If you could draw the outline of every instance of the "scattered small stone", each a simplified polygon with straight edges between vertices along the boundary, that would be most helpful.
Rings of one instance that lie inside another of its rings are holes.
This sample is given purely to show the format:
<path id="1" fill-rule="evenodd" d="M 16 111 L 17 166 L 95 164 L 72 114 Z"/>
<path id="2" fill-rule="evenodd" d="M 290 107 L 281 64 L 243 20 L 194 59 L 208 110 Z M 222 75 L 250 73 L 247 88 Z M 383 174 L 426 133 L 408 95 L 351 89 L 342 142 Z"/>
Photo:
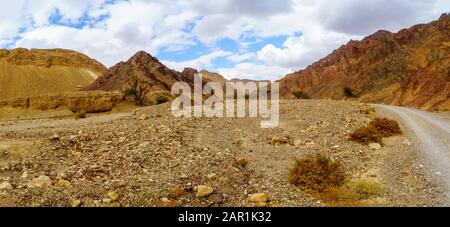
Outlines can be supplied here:
<path id="1" fill-rule="evenodd" d="M 378 150 L 382 149 L 382 146 L 378 143 L 373 143 L 369 144 L 369 147 L 373 150 Z"/>
<path id="2" fill-rule="evenodd" d="M 297 147 L 301 147 L 303 145 L 303 141 L 301 140 L 295 140 L 294 142 L 294 146 Z"/>
<path id="3" fill-rule="evenodd" d="M 76 143 L 78 138 L 78 136 L 76 135 L 71 135 L 70 137 L 69 135 L 69 140 L 68 138 L 69 142 L 74 143 Z"/>
<path id="4" fill-rule="evenodd" d="M 136 116 L 141 110 L 139 109 L 141 108 L 136 108 L 138 109 L 133 110 L 132 115 Z"/>
<path id="5" fill-rule="evenodd" d="M 170 189 L 170 193 L 171 197 L 176 199 L 185 195 L 186 195 L 186 191 L 183 189 L 179 187 L 173 187 Z"/>
<path id="6" fill-rule="evenodd" d="M 266 194 L 264 193 L 254 193 L 256 194 L 252 194 L 249 199 L 251 202 L 258 203 L 263 203 L 267 202 L 268 199 Z"/>
<path id="7" fill-rule="evenodd" d="M 275 136 L 275 138 L 274 136 L 271 140 L 271 145 L 276 145 L 276 146 L 284 144 L 287 144 L 288 143 L 287 138 Z"/>
<path id="8" fill-rule="evenodd" d="M 217 175 L 214 173 L 212 173 L 208 175 L 207 176 L 208 179 L 212 179 L 216 178 Z"/>
<path id="9" fill-rule="evenodd" d="M 82 202 L 80 201 L 82 200 L 73 200 L 71 206 L 74 207 L 80 207 Z"/>
<path id="10" fill-rule="evenodd" d="M 139 118 L 139 120 L 148 120 L 149 119 L 148 115 L 144 114 L 142 114 Z"/>
<path id="11" fill-rule="evenodd" d="M 37 188 L 51 186 L 52 184 L 51 179 L 47 176 L 41 176 L 37 178 L 35 178 L 27 184 L 27 187 L 32 188 Z"/>
<path id="12" fill-rule="evenodd" d="M 119 199 L 119 195 L 115 192 L 108 192 L 107 195 L 113 202 L 117 201 Z"/>
<path id="13" fill-rule="evenodd" d="M 239 165 L 240 166 L 243 168 L 244 168 L 248 165 L 248 161 L 245 157 L 241 157 L 237 159 L 237 162 Z"/>
<path id="14" fill-rule="evenodd" d="M 406 140 L 403 142 L 404 145 L 411 146 L 412 144 L 408 139 L 404 139 Z"/>
<path id="15" fill-rule="evenodd" d="M 201 185 L 197 186 L 197 192 L 196 197 L 203 198 L 201 197 L 205 197 L 211 195 L 214 191 L 214 189 L 210 186 L 204 185 Z"/>
<path id="16" fill-rule="evenodd" d="M 59 187 L 69 187 L 71 184 L 71 182 L 67 180 L 63 179 L 60 179 L 57 183 L 56 185 Z"/>
<path id="17" fill-rule="evenodd" d="M 215 194 L 213 194 L 209 196 L 208 201 L 214 203 L 218 204 L 223 202 L 223 197 L 221 195 Z"/>
<path id="18" fill-rule="evenodd" d="M 55 141 L 60 139 L 60 136 L 56 134 L 55 134 L 49 139 Z"/>
<path id="19" fill-rule="evenodd" d="M 12 185 L 8 182 L 4 182 L 0 184 L 0 190 L 9 190 L 13 189 Z"/>

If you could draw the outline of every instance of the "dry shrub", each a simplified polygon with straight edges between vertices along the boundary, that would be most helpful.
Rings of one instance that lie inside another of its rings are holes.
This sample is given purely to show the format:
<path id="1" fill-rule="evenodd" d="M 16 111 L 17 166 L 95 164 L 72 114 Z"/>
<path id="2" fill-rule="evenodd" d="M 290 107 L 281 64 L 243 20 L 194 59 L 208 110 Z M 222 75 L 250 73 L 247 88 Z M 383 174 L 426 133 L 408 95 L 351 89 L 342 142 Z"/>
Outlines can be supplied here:
<path id="1" fill-rule="evenodd" d="M 377 118 L 375 119 L 369 123 L 368 127 L 375 130 L 380 135 L 383 137 L 390 137 L 392 136 L 401 134 L 402 132 L 399 125 L 396 121 L 390 119 L 384 118 Z"/>
<path id="2" fill-rule="evenodd" d="M 369 199 L 380 196 L 384 191 L 384 186 L 378 183 L 362 180 L 355 182 L 351 182 L 345 185 L 338 187 L 331 188 L 319 195 L 320 199 L 324 201 L 328 206 L 339 207 L 356 207 L 367 206 L 369 205 L 367 201 Z"/>
<path id="3" fill-rule="evenodd" d="M 310 95 L 307 93 L 303 91 L 296 91 L 292 93 L 297 99 L 311 99 Z"/>
<path id="4" fill-rule="evenodd" d="M 81 110 L 77 112 L 75 116 L 76 119 L 82 119 L 86 118 L 86 112 L 85 110 Z"/>
<path id="5" fill-rule="evenodd" d="M 288 178 L 289 182 L 294 185 L 298 186 L 306 190 L 311 190 L 319 193 L 328 190 L 329 188 L 338 187 L 344 183 L 346 179 L 346 175 L 344 170 L 340 162 L 334 161 L 322 155 L 317 155 L 315 156 L 309 156 L 303 159 L 296 160 L 294 166 L 290 171 Z"/>
<path id="6" fill-rule="evenodd" d="M 367 127 L 365 126 L 358 129 L 350 135 L 350 140 L 365 145 L 367 145 L 371 143 L 377 143 L 381 144 L 382 142 L 382 137 L 378 132 L 378 131 L 370 127 Z"/>
<path id="7" fill-rule="evenodd" d="M 369 108 L 358 111 L 362 114 L 368 115 L 373 114 L 376 112 L 375 108 L 371 107 L 369 107 Z"/>

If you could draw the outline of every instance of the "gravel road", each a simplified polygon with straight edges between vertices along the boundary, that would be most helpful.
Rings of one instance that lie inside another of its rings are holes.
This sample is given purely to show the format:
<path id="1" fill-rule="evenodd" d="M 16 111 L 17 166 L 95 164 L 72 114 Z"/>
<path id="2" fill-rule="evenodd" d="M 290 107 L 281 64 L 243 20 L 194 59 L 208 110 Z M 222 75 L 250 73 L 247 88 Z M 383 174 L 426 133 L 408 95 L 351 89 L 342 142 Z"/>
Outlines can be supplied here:
<path id="1" fill-rule="evenodd" d="M 400 121 L 408 137 L 412 143 L 424 156 L 429 162 L 434 175 L 443 183 L 447 190 L 448 204 L 450 204 L 450 121 L 447 119 L 442 117 L 438 114 L 408 108 L 382 105 L 374 105 L 379 111 Z"/>

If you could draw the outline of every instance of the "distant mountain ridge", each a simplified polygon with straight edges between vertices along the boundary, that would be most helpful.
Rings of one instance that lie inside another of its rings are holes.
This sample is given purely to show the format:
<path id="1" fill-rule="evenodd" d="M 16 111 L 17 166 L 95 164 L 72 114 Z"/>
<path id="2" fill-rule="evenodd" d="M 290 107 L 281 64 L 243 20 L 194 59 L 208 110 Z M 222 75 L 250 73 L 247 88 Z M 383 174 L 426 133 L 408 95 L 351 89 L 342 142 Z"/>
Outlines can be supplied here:
<path id="1" fill-rule="evenodd" d="M 352 41 L 336 50 L 332 54 L 301 71 L 290 74 L 279 81 L 282 97 L 289 98 L 294 98 L 293 92 L 302 91 L 307 93 L 313 98 L 345 99 L 343 89 L 347 88 L 360 97 L 362 101 L 369 102 L 408 106 L 431 110 L 450 109 L 450 15 L 444 14 L 436 21 L 426 24 L 417 25 L 408 29 L 404 29 L 396 33 L 385 31 L 380 31 L 359 41 Z"/>

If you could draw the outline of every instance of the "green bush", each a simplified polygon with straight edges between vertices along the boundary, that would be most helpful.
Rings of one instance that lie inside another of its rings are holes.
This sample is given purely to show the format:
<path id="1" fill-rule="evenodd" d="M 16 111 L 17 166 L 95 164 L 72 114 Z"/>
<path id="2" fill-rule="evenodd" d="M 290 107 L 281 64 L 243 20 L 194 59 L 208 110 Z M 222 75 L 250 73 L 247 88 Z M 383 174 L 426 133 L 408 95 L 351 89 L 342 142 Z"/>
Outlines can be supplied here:
<path id="1" fill-rule="evenodd" d="M 169 102 L 169 98 L 168 97 L 163 95 L 160 95 L 156 97 L 156 101 L 157 105 Z"/>
<path id="2" fill-rule="evenodd" d="M 133 88 L 129 88 L 124 91 L 124 98 L 132 98 L 136 105 L 143 105 L 145 100 L 145 99 L 142 93 L 141 89 L 132 87 Z"/>

